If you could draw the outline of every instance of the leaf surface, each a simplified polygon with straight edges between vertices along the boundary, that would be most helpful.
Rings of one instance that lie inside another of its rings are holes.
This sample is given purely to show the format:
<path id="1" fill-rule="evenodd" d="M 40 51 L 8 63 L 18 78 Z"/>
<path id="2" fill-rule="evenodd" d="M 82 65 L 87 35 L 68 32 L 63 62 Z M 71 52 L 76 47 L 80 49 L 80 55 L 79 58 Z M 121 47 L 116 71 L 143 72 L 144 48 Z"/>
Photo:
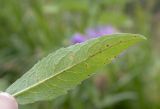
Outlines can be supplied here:
<path id="1" fill-rule="evenodd" d="M 66 48 L 62 48 L 50 54 L 46 57 L 41 60 L 32 68 L 19 79 L 9 87 L 6 91 L 16 97 L 17 101 L 21 104 L 25 104 L 32 103 L 37 101 L 48 100 L 56 98 L 56 97 L 61 95 L 66 94 L 67 91 L 73 88 L 87 78 L 96 72 L 96 70 L 102 67 L 106 64 L 109 63 L 118 55 L 123 51 L 134 44 L 140 41 L 145 39 L 146 38 L 140 35 L 136 34 L 121 33 L 123 34 L 116 34 L 108 35 L 98 38 L 92 39 L 82 43 L 70 46 Z"/>

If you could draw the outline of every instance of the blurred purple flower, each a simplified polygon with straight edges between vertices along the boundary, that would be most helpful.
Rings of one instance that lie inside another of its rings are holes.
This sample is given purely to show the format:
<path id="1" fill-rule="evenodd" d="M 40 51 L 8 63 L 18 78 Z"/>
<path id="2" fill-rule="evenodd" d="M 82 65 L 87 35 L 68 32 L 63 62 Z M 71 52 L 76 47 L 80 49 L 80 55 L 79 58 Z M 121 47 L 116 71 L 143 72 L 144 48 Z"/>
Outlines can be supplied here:
<path id="1" fill-rule="evenodd" d="M 96 28 L 90 28 L 86 30 L 86 36 L 87 34 L 88 38 L 93 38 L 101 36 L 100 35 L 100 34 L 97 30 Z"/>
<path id="2" fill-rule="evenodd" d="M 112 34 L 117 32 L 117 31 L 114 27 L 110 26 L 99 26 L 101 27 L 94 28 L 90 28 L 86 30 L 86 35 L 90 38 L 100 37 L 104 35 Z"/>
<path id="3" fill-rule="evenodd" d="M 99 27 L 99 31 L 102 36 L 105 35 L 110 34 L 117 33 L 117 31 L 114 27 L 110 26 L 101 26 L 103 27 Z"/>
<path id="4" fill-rule="evenodd" d="M 94 28 L 88 28 L 85 33 L 87 34 L 83 35 L 79 33 L 74 34 L 72 38 L 71 37 L 71 42 L 74 44 L 83 42 L 89 39 L 99 37 L 110 34 L 117 33 L 118 31 L 112 26 L 109 25 L 105 26 L 101 26 Z"/>
<path id="5" fill-rule="evenodd" d="M 85 36 L 81 35 L 83 34 L 77 33 L 76 34 L 75 33 L 71 39 L 71 42 L 74 44 L 84 42 L 86 40 Z"/>

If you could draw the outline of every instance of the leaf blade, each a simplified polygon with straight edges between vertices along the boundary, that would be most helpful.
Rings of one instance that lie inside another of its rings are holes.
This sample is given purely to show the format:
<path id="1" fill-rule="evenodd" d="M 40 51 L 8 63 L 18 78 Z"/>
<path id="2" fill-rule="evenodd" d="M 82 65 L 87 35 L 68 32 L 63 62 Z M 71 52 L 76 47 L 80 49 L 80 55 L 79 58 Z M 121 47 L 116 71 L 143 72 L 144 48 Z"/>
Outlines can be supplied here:
<path id="1" fill-rule="evenodd" d="M 141 40 L 145 39 L 143 36 L 134 34 L 130 34 L 124 33 L 126 34 L 118 34 L 110 35 L 96 39 L 91 40 L 83 43 L 60 49 L 53 53 L 52 53 L 43 59 L 39 62 L 30 70 L 25 74 L 23 76 L 7 89 L 7 92 L 15 96 L 20 104 L 25 104 L 30 103 L 41 100 L 46 100 L 56 98 L 57 96 L 65 94 L 67 90 L 71 89 L 81 82 L 83 80 L 89 77 L 88 76 L 88 75 L 92 75 L 96 69 L 100 68 L 103 65 L 112 61 L 112 59 L 125 49 L 137 42 L 141 41 Z"/>

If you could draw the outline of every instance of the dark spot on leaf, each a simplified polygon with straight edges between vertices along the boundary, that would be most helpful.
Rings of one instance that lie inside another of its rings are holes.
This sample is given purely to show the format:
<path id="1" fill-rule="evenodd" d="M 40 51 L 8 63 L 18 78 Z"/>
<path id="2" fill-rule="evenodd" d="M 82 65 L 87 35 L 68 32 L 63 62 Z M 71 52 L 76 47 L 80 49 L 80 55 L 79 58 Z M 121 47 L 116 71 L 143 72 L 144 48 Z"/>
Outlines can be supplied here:
<path id="1" fill-rule="evenodd" d="M 109 47 L 109 44 L 107 44 L 106 47 Z"/>
<path id="2" fill-rule="evenodd" d="M 98 53 L 102 53 L 102 49 L 101 51 Z"/>
<path id="3" fill-rule="evenodd" d="M 89 57 L 93 57 L 97 54 L 94 54 Z"/>

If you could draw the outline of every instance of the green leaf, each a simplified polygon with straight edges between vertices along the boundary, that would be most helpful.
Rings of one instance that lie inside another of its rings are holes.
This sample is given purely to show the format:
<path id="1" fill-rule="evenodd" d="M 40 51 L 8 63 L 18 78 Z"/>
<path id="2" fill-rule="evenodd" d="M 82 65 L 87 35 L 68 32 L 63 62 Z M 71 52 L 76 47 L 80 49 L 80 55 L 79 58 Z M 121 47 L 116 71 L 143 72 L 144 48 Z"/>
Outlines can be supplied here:
<path id="1" fill-rule="evenodd" d="M 122 34 L 114 34 L 105 36 L 98 38 L 92 39 L 83 43 L 70 46 L 66 48 L 62 48 L 50 54 L 39 62 L 25 74 L 8 88 L 6 91 L 14 96 L 20 104 L 25 104 L 32 103 L 36 101 L 49 100 L 61 95 L 66 94 L 68 90 L 73 88 L 84 80 L 88 78 L 89 78 L 90 75 L 94 74 L 96 70 L 103 66 L 107 63 L 109 63 L 119 54 L 124 50 L 130 46 L 140 41 L 145 39 L 146 38 L 142 36 L 137 34 L 131 34 L 126 33 Z"/>

